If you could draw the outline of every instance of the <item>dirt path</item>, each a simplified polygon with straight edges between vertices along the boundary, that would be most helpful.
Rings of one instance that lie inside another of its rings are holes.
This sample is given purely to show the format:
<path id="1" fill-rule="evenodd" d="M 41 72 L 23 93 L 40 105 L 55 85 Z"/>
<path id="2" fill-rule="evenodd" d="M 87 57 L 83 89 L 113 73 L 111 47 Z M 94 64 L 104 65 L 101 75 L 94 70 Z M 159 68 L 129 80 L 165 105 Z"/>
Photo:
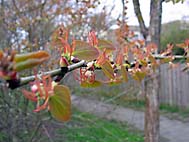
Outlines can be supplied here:
<path id="1" fill-rule="evenodd" d="M 114 105 L 101 102 L 97 100 L 81 97 L 76 96 L 72 96 L 72 100 L 73 106 L 77 107 L 80 110 L 86 112 L 92 113 L 100 117 L 102 117 L 119 121 L 126 122 L 129 124 L 133 125 L 140 130 L 144 130 L 144 113 L 142 112 L 126 108 Z M 167 142 L 189 142 L 189 122 L 185 123 L 177 120 L 171 120 L 161 115 L 160 120 L 160 136 L 165 138 L 168 139 Z"/>

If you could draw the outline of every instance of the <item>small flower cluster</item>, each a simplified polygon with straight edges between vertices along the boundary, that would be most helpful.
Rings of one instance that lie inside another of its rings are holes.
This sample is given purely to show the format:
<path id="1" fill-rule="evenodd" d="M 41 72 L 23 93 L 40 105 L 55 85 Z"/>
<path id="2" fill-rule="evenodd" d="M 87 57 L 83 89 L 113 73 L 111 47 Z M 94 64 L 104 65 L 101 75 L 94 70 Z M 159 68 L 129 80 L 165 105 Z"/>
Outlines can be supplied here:
<path id="1" fill-rule="evenodd" d="M 15 70 L 14 69 L 14 61 L 15 53 L 14 51 L 10 52 L 8 50 L 6 51 L 0 51 L 0 77 L 6 80 L 13 80 L 17 78 L 17 74 Z"/>
<path id="2" fill-rule="evenodd" d="M 22 90 L 24 96 L 28 99 L 32 101 L 37 103 L 36 110 L 35 108 L 34 112 L 38 112 L 45 109 L 49 107 L 48 103 L 50 96 L 54 95 L 53 89 L 56 84 L 57 83 L 53 82 L 50 76 L 42 76 L 42 77 L 41 81 L 36 75 L 35 80 L 32 84 L 31 88 L 31 92 L 26 90 Z"/>

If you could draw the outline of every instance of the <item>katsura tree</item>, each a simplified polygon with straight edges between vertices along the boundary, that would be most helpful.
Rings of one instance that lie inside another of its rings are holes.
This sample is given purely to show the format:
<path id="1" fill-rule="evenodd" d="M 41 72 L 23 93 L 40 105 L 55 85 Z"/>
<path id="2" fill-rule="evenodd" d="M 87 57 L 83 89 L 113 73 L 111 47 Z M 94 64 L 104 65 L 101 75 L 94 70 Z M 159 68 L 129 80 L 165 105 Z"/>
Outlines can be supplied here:
<path id="1" fill-rule="evenodd" d="M 153 76 L 157 68 L 160 64 L 169 62 L 173 67 L 173 61 L 181 59 L 186 61 L 186 68 L 187 70 L 189 60 L 188 56 L 189 48 L 189 40 L 187 40 L 183 43 L 177 45 L 185 50 L 184 56 L 174 56 L 171 54 L 172 44 L 162 54 L 153 54 L 157 49 L 156 45 L 152 43 L 145 45 L 145 41 L 132 39 L 133 33 L 129 31 L 128 25 L 122 25 L 121 28 L 117 29 L 117 38 L 120 42 L 120 48 L 115 48 L 113 44 L 109 41 L 97 38 L 95 31 L 90 31 L 87 36 L 88 36 L 87 40 L 77 40 L 73 38 L 70 40 L 68 28 L 60 27 L 53 32 L 50 43 L 59 51 L 59 64 L 57 68 L 49 71 L 38 72 L 34 67 L 46 62 L 52 56 L 46 51 L 42 50 L 34 52 L 30 52 L 23 54 L 18 54 L 12 50 L 10 51 L 0 51 L 0 76 L 2 81 L 5 86 L 11 89 L 19 88 L 24 85 L 30 84 L 30 89 L 21 89 L 25 98 L 37 104 L 33 111 L 37 113 L 42 111 L 46 112 L 50 112 L 50 115 L 57 120 L 63 122 L 68 121 L 71 117 L 71 95 L 68 87 L 60 83 L 66 74 L 72 71 L 75 72 L 74 78 L 80 83 L 81 87 L 97 87 L 103 84 L 117 84 L 127 82 L 129 76 L 140 82 L 147 76 Z M 34 75 L 30 76 L 20 76 L 20 72 L 29 69 L 34 71 Z M 96 72 L 98 71 L 103 72 L 106 78 L 107 79 L 103 80 L 96 78 Z M 131 54 L 134 60 L 128 59 Z"/>
<path id="2" fill-rule="evenodd" d="M 82 34 L 90 31 L 90 27 L 97 27 L 96 24 L 94 13 L 98 16 L 96 9 L 99 5 L 99 1 L 97 0 L 86 1 L 80 0 L 79 1 L 75 0 L 72 1 L 68 0 L 37 0 L 39 1 L 31 0 L 0 0 L 0 49 L 5 52 L 9 53 L 12 48 L 17 54 L 21 53 L 25 53 L 32 52 L 40 50 L 44 50 L 51 54 L 51 58 L 41 65 L 36 68 L 43 71 L 52 69 L 58 67 L 58 55 L 61 51 L 59 49 L 58 45 L 55 46 L 53 42 L 49 42 L 53 37 L 53 32 L 58 25 L 64 25 L 69 28 L 70 40 L 72 36 L 76 39 L 85 38 L 87 34 Z M 20 128 L 26 129 L 24 131 L 29 129 L 32 130 L 32 128 L 26 123 L 30 123 L 27 118 L 26 114 L 28 113 L 29 109 L 30 102 L 19 95 L 20 93 L 18 88 L 13 91 L 9 91 L 5 86 L 0 88 L 3 91 L 0 91 L 0 103 L 4 106 L 0 108 L 0 112 L 4 117 L 0 117 L 0 125 L 2 129 L 6 128 L 9 133 L 5 133 L 5 135 L 16 135 L 21 132 Z M 104 10 L 99 15 L 99 21 L 106 21 L 107 17 L 105 17 L 110 15 Z M 34 70 L 23 70 L 19 73 L 21 77 L 22 76 L 27 76 L 32 74 Z M 101 29 L 103 32 L 107 27 L 106 22 L 102 22 L 106 24 L 99 25 L 95 30 Z M 30 117 L 35 123 L 37 118 Z M 21 123 L 24 125 L 23 127 L 19 124 Z M 23 107 L 22 111 L 19 107 Z M 39 61 L 41 63 L 43 59 Z"/>
<path id="3" fill-rule="evenodd" d="M 14 7 L 17 11 L 20 17 L 24 16 L 24 19 L 16 20 L 10 11 L 6 12 L 4 8 L 5 4 L 1 2 L 2 14 L 7 14 L 14 19 L 9 20 L 2 18 L 3 26 L 13 23 L 7 28 L 11 28 L 16 38 L 8 38 L 10 42 L 18 41 L 16 45 L 17 52 L 12 50 L 2 50 L 0 53 L 0 73 L 1 81 L 4 86 L 12 89 L 19 88 L 24 85 L 28 84 L 31 85 L 30 89 L 21 89 L 24 96 L 27 100 L 30 100 L 36 104 L 33 112 L 44 112 L 48 111 L 53 117 L 59 121 L 68 121 L 71 116 L 71 101 L 69 88 L 61 84 L 61 81 L 67 73 L 74 71 L 74 78 L 79 81 L 82 87 L 97 87 L 103 84 L 115 84 L 127 82 L 128 78 L 128 75 L 140 82 L 147 76 L 154 76 L 156 70 L 159 64 L 169 62 L 173 66 L 172 62 L 176 59 L 183 59 L 188 63 L 188 40 L 179 46 L 184 49 L 185 53 L 184 56 L 171 56 L 171 50 L 173 45 L 168 46 L 168 49 L 163 53 L 159 55 L 154 54 L 157 49 L 156 45 L 152 43 L 145 44 L 145 41 L 132 39 L 133 32 L 129 31 L 128 25 L 123 21 L 119 21 L 120 28 L 116 30 L 116 34 L 119 45 L 120 48 L 116 48 L 111 42 L 106 40 L 97 38 L 95 31 L 91 31 L 86 35 L 79 35 L 89 37 L 85 40 L 78 40 L 71 35 L 71 30 L 75 29 L 75 25 L 83 22 L 81 21 L 83 14 L 88 12 L 84 8 L 93 8 L 92 4 L 86 1 L 76 1 L 82 8 L 76 11 L 78 7 L 69 2 L 70 5 L 64 9 L 54 9 L 53 6 L 47 7 L 43 7 L 45 4 L 50 3 L 57 2 L 55 6 L 61 5 L 65 6 L 63 1 L 42 1 L 42 5 L 38 5 L 38 2 L 24 1 L 16 1 L 12 0 Z M 38 45 L 39 48 L 35 48 L 36 52 L 32 52 L 29 47 L 28 53 L 22 54 L 19 52 L 26 47 L 31 46 L 31 49 L 35 47 L 36 43 L 40 43 L 34 38 L 37 37 L 42 38 L 38 35 L 45 35 L 43 30 L 40 31 L 44 34 L 32 33 L 32 31 L 39 28 L 45 19 L 37 19 L 33 21 L 32 19 L 41 18 L 35 15 L 36 9 L 32 8 L 36 6 L 40 9 L 39 14 L 44 8 L 45 12 L 40 14 L 42 15 L 47 14 L 55 20 L 60 21 L 64 19 L 66 27 L 62 26 L 53 32 L 49 42 L 45 48 L 45 51 L 43 44 Z M 21 31 L 23 27 L 27 27 L 24 31 L 30 30 L 25 34 L 28 36 L 29 42 L 22 41 L 17 34 Z M 49 68 L 45 68 L 45 65 L 54 57 L 59 58 L 59 60 L 49 71 Z M 97 71 L 103 72 L 106 77 L 105 80 L 98 79 L 96 75 Z M 33 73 L 33 76 L 28 76 L 24 72 L 28 70 Z M 41 64 L 41 71 L 33 68 Z M 63 10 L 67 15 L 65 16 L 61 15 Z M 132 54 L 133 60 L 128 57 Z M 6 99 L 7 102 L 11 101 L 10 99 Z M 27 13 L 30 9 L 32 13 Z M 53 14 L 53 10 L 58 10 Z M 80 16 L 76 15 L 79 11 Z M 71 4 L 73 8 L 69 9 Z M 55 16 L 56 13 L 60 19 Z M 21 5 L 22 9 L 18 9 Z M 17 29 L 17 24 L 20 27 Z M 29 22 L 35 22 L 32 24 Z M 148 92 L 150 95 L 152 92 Z M 9 1 L 1 1 L 5 2 Z"/>
<path id="4" fill-rule="evenodd" d="M 161 25 L 162 15 L 162 7 L 163 2 L 173 2 L 174 4 L 180 2 L 184 3 L 184 0 L 150 0 L 150 12 L 149 19 L 150 19 L 149 23 L 149 27 L 147 27 L 143 18 L 142 13 L 140 7 L 140 0 L 133 0 L 133 4 L 135 13 L 139 24 L 140 30 L 144 38 L 148 42 L 152 42 L 156 44 L 158 48 L 156 52 L 160 53 L 162 51 L 163 47 L 160 46 Z M 144 95 L 145 93 L 146 109 L 145 126 L 146 134 L 145 138 L 148 139 L 151 135 L 154 137 L 146 141 L 150 141 L 157 142 L 159 141 L 159 91 L 160 87 L 159 80 L 160 68 L 154 76 L 154 77 L 150 79 L 147 79 L 149 83 L 144 83 L 145 88 Z M 151 93 L 149 95 L 148 91 L 149 92 Z"/>

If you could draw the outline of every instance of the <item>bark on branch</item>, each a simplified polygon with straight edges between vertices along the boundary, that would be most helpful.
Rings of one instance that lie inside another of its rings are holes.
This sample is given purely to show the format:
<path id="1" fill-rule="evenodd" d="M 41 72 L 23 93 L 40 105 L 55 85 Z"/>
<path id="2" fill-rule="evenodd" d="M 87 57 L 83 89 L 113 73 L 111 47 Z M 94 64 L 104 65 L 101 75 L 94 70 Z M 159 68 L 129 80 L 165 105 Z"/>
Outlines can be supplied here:
<path id="1" fill-rule="evenodd" d="M 60 76 L 63 78 L 65 74 L 81 67 L 85 66 L 86 64 L 87 63 L 83 60 L 80 61 L 80 62 L 70 65 L 70 66 L 57 69 L 50 71 L 44 72 L 40 74 L 36 75 L 39 77 L 41 77 L 43 75 L 50 75 L 51 77 Z M 30 82 L 35 80 L 35 75 L 31 75 L 33 76 L 22 77 L 18 79 L 14 80 L 7 80 L 8 86 L 11 90 L 12 89 L 18 88 L 29 83 Z M 159 54 L 155 54 L 152 56 L 156 59 L 166 59 L 171 57 L 169 56 L 163 56 Z M 174 59 L 177 59 L 177 61 L 181 60 L 185 60 L 188 58 L 185 56 L 170 56 Z M 131 63 L 132 65 L 132 62 Z"/>
<path id="2" fill-rule="evenodd" d="M 142 14 L 140 9 L 140 5 L 139 0 L 133 0 L 133 2 L 134 10 L 138 20 L 140 28 L 140 30 L 145 40 L 147 38 L 148 34 L 148 29 L 145 24 Z"/>
<path id="3" fill-rule="evenodd" d="M 46 72 L 41 73 L 43 74 L 38 74 L 37 76 L 41 77 L 43 75 L 50 75 L 52 77 L 60 75 L 60 76 L 64 77 L 65 74 L 72 71 L 85 65 L 85 61 L 83 60 L 82 60 L 79 62 L 74 64 L 67 67 L 65 67 L 61 68 Z M 35 80 L 35 76 L 33 74 L 32 76 L 24 77 L 19 78 L 21 79 L 14 80 L 10 80 L 6 81 L 8 82 L 8 87 L 12 89 L 14 89 L 20 87 L 29 83 L 30 82 Z"/>

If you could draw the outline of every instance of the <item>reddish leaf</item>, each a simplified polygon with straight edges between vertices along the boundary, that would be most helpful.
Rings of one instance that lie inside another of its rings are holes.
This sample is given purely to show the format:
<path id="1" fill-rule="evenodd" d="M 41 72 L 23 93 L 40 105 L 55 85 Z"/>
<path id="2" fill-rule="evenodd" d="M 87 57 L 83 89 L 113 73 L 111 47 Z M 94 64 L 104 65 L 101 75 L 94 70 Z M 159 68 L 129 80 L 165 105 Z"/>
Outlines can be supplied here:
<path id="1" fill-rule="evenodd" d="M 98 40 L 95 34 L 95 30 L 94 32 L 93 30 L 88 33 L 88 38 L 90 45 L 95 46 L 98 44 Z"/>
<path id="2" fill-rule="evenodd" d="M 63 56 L 60 58 L 59 65 L 60 63 L 60 67 L 67 67 L 69 64 L 68 60 Z"/>
<path id="3" fill-rule="evenodd" d="M 96 64 L 100 66 L 107 60 L 105 50 L 99 55 L 99 56 L 97 60 Z"/>
<path id="4" fill-rule="evenodd" d="M 47 53 L 49 52 L 43 51 L 37 51 L 39 52 L 35 52 L 22 54 L 15 55 L 14 61 L 17 63 L 21 62 L 25 62 L 26 60 L 35 59 L 46 59 L 46 60 L 51 56 Z"/>
<path id="5" fill-rule="evenodd" d="M 158 64 L 156 60 L 153 56 L 151 56 L 150 54 L 149 59 L 151 63 L 151 65 L 154 71 L 158 66 Z"/>
<path id="6" fill-rule="evenodd" d="M 49 55 L 46 51 L 39 51 L 37 52 L 29 53 L 16 55 L 14 59 L 15 64 L 14 67 L 16 71 L 20 71 L 26 69 L 31 68 L 38 65 L 42 64 L 44 61 L 48 60 L 50 56 Z"/>
<path id="7" fill-rule="evenodd" d="M 101 51 L 105 51 L 103 50 L 106 49 L 106 53 L 109 53 L 115 50 L 114 46 L 113 45 L 110 41 L 99 39 L 98 42 L 98 47 Z"/>
<path id="8" fill-rule="evenodd" d="M 3 53 L 4 52 L 0 51 L 0 60 L 3 56 Z"/>
<path id="9" fill-rule="evenodd" d="M 110 79 L 114 79 L 115 78 L 114 75 L 114 71 L 111 64 L 108 60 L 104 60 L 106 61 L 101 65 L 102 70 L 106 76 Z"/>
<path id="10" fill-rule="evenodd" d="M 187 46 L 183 43 L 179 43 L 181 44 L 176 44 L 176 46 L 182 48 L 186 48 Z"/>
<path id="11" fill-rule="evenodd" d="M 102 85 L 103 84 L 99 81 L 95 80 L 95 81 L 91 83 L 89 82 L 81 82 L 81 87 L 91 88 L 94 87 L 98 87 Z"/>
<path id="12" fill-rule="evenodd" d="M 146 53 L 148 57 L 151 53 L 156 51 L 157 49 L 157 48 L 156 44 L 152 43 L 149 43 L 146 48 Z"/>
<path id="13" fill-rule="evenodd" d="M 45 58 L 41 58 L 43 59 L 29 59 L 25 61 L 16 63 L 14 66 L 15 70 L 17 71 L 21 71 L 26 69 L 33 68 L 33 67 L 41 64 L 48 59 Z"/>
<path id="14" fill-rule="evenodd" d="M 98 58 L 99 54 L 98 50 L 94 47 L 93 47 L 88 43 L 83 41 L 77 40 L 75 42 L 75 48 L 73 53 L 73 57 L 74 56 L 82 60 L 90 61 Z"/>
<path id="15" fill-rule="evenodd" d="M 49 103 L 50 111 L 55 118 L 60 121 L 68 121 L 70 119 L 71 115 L 71 104 L 70 93 L 69 89 L 65 86 L 61 85 L 58 85 L 54 87 L 54 95 L 49 98 Z"/>
<path id="16" fill-rule="evenodd" d="M 116 59 L 116 64 L 121 65 L 123 64 L 123 60 L 124 58 L 123 53 L 121 53 L 119 52 Z"/>
<path id="17" fill-rule="evenodd" d="M 23 95 L 28 99 L 32 101 L 37 102 L 37 97 L 35 93 L 27 91 L 28 90 L 22 90 Z"/>
<path id="18" fill-rule="evenodd" d="M 68 40 L 69 32 L 65 27 L 62 26 L 60 27 L 54 31 L 52 35 L 51 36 L 51 43 L 52 47 L 62 48 L 62 46 L 67 46 L 68 44 L 67 45 Z M 67 47 L 64 47 L 65 50 Z"/>

